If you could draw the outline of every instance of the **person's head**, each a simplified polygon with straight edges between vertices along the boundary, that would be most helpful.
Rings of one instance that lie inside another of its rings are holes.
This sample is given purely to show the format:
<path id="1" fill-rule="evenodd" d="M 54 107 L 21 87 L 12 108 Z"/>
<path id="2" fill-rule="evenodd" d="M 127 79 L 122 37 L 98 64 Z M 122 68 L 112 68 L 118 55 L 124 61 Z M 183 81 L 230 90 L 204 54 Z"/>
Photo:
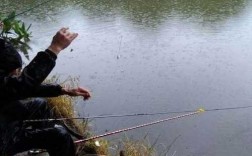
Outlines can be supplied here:
<path id="1" fill-rule="evenodd" d="M 8 42 L 3 39 L 0 39 L 0 72 L 7 74 L 11 74 L 13 75 L 17 74 L 17 73 L 22 67 L 22 60 L 20 55 L 14 47 Z"/>

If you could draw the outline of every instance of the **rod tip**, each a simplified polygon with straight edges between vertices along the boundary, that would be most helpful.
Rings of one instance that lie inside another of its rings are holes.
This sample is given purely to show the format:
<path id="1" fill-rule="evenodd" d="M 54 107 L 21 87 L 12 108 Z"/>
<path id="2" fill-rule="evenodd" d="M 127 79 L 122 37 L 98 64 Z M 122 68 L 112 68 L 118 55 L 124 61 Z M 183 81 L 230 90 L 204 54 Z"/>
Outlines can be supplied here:
<path id="1" fill-rule="evenodd" d="M 200 108 L 196 111 L 199 113 L 202 113 L 206 111 L 204 110 L 206 109 Z"/>

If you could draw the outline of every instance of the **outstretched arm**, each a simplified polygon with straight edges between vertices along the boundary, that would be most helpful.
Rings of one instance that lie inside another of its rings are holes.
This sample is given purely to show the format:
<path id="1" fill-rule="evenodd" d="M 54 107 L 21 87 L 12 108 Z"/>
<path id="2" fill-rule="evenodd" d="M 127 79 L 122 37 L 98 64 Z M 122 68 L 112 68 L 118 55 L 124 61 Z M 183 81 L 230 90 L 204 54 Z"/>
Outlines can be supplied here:
<path id="1" fill-rule="evenodd" d="M 25 67 L 23 71 L 19 77 L 13 77 L 4 75 L 0 75 L 1 82 L 0 86 L 1 90 L 0 93 L 0 97 L 2 100 L 9 99 L 13 99 L 11 100 L 26 98 L 42 83 L 52 70 L 54 68 L 56 59 L 61 50 L 62 50 L 69 46 L 71 43 L 78 35 L 77 33 L 72 33 L 68 31 L 68 28 L 61 28 L 56 34 L 53 38 L 51 45 L 49 46 L 47 50 L 43 52 L 39 52 L 35 58 L 30 62 L 28 66 Z"/>
<path id="2" fill-rule="evenodd" d="M 57 84 L 42 84 L 33 91 L 30 96 L 35 97 L 54 97 L 62 95 L 77 96 L 82 96 L 84 100 L 88 100 L 91 96 L 90 92 L 86 89 L 82 87 L 72 88 L 67 87 L 63 87 Z"/>
<path id="3" fill-rule="evenodd" d="M 63 87 L 62 89 L 62 93 L 66 95 L 73 96 L 82 96 L 84 100 L 88 100 L 91 96 L 90 92 L 86 89 L 82 87 L 73 88 Z"/>

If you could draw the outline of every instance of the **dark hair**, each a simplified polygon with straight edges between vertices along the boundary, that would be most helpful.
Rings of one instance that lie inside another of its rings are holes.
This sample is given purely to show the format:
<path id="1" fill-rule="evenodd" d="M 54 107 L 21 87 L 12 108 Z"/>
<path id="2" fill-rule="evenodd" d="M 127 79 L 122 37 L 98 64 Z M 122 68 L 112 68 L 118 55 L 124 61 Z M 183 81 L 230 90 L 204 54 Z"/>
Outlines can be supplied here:
<path id="1" fill-rule="evenodd" d="M 17 50 L 13 47 L 13 45 L 5 40 L 0 38 L 0 71 L 2 71 L 6 73 L 9 73 L 18 68 L 22 67 L 22 60 L 20 55 Z"/>

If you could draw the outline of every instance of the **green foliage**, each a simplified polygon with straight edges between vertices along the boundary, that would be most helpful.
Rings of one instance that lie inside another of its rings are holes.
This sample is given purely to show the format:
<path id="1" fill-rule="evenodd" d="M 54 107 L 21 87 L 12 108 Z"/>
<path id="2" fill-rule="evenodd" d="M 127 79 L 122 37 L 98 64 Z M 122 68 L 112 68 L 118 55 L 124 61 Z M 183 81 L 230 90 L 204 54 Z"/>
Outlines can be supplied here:
<path id="1" fill-rule="evenodd" d="M 2 38 L 12 43 L 15 47 L 16 48 L 25 54 L 26 58 L 29 59 L 28 55 L 28 51 L 30 48 L 28 44 L 28 41 L 29 43 L 31 37 L 31 33 L 29 30 L 31 26 L 30 24 L 28 27 L 27 27 L 24 22 L 21 21 L 16 19 L 16 15 L 15 12 L 11 12 L 7 17 L 3 17 L 0 13 L 0 20 L 1 24 L 0 29 L 0 38 Z"/>

